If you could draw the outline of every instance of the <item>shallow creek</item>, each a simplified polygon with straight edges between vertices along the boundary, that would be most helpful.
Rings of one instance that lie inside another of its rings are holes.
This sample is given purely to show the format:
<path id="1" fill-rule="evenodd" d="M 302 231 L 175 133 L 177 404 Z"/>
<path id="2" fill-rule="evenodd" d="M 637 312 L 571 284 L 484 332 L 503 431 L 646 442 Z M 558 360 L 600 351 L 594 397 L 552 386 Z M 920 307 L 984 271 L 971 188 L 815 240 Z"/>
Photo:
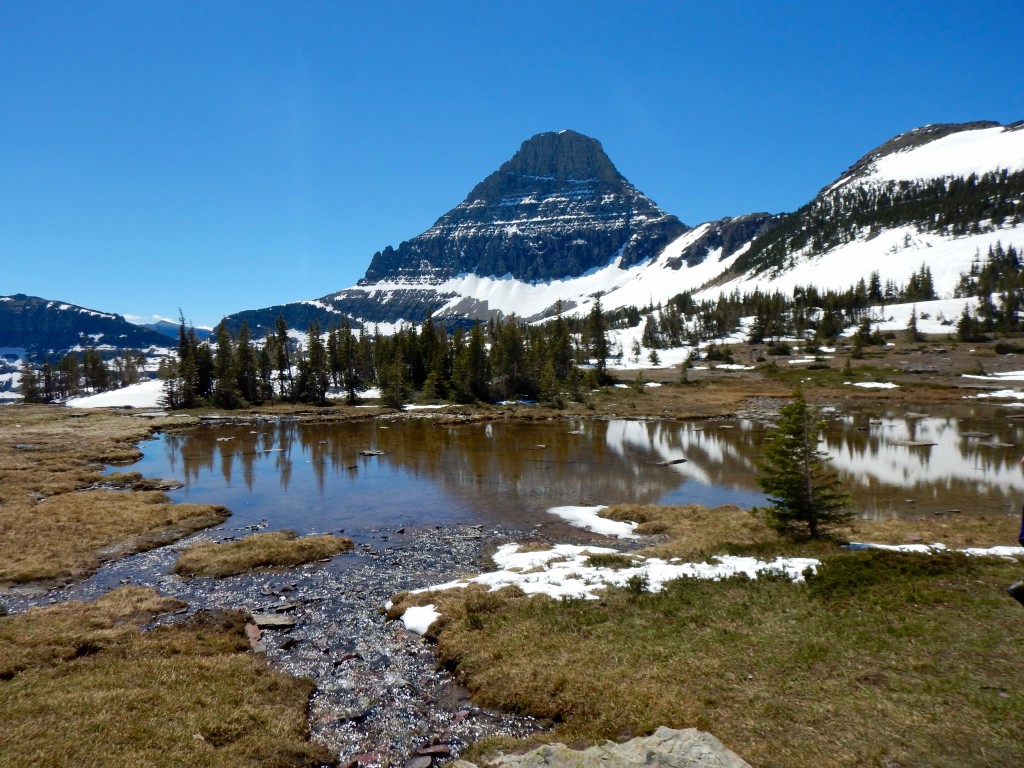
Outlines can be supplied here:
<path id="1" fill-rule="evenodd" d="M 755 464 L 772 415 L 767 409 L 753 418 L 727 421 L 596 421 L 500 422 L 445 426 L 430 418 L 319 425 L 280 420 L 211 426 L 142 443 L 145 458 L 131 467 L 149 477 L 175 478 L 185 485 L 170 494 L 177 501 L 223 503 L 234 512 L 226 524 L 176 544 L 107 564 L 90 579 L 50 594 L 2 598 L 9 611 L 71 599 L 92 599 L 122 584 L 150 585 L 190 603 L 191 609 L 240 607 L 253 612 L 282 612 L 298 619 L 294 629 L 264 632 L 267 656 L 274 665 L 317 682 L 310 718 L 313 735 L 347 760 L 391 766 L 406 764 L 420 748 L 444 743 L 456 755 L 466 744 L 490 734 L 522 735 L 544 724 L 481 710 L 437 663 L 428 644 L 397 622 L 386 623 L 380 608 L 395 592 L 446 581 L 487 568 L 486 553 L 507 540 L 609 544 L 608 540 L 568 526 L 545 511 L 560 505 L 632 503 L 757 505 L 764 500 L 754 481 Z M 1003 513 L 1016 506 L 1024 485 L 1018 463 L 1024 423 L 993 407 L 978 405 L 935 416 L 921 413 L 829 413 L 824 443 L 863 516 Z M 218 579 L 185 580 L 167 574 L 180 548 L 195 540 L 229 540 L 255 531 L 287 528 L 303 533 L 342 532 L 357 543 L 353 552 L 301 568 Z"/>

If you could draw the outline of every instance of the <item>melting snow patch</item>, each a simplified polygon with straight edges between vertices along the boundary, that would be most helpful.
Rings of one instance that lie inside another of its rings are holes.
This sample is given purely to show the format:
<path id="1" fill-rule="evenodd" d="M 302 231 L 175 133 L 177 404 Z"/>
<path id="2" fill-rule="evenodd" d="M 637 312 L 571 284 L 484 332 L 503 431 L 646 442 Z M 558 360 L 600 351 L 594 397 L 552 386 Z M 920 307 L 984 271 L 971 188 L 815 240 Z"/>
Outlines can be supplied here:
<path id="1" fill-rule="evenodd" d="M 431 624 L 442 615 L 437 611 L 434 605 L 430 604 L 423 606 L 416 606 L 407 608 L 400 619 L 408 630 L 421 635 L 425 634 Z"/>
<path id="2" fill-rule="evenodd" d="M 889 382 L 857 382 L 852 384 L 852 386 L 870 389 L 889 389 L 898 388 L 899 385 Z M 850 383 L 849 381 L 844 383 Z"/>
<path id="3" fill-rule="evenodd" d="M 544 594 L 558 598 L 567 597 L 597 599 L 596 592 L 609 585 L 624 586 L 633 577 L 645 579 L 650 592 L 659 592 L 667 582 L 682 578 L 719 580 L 742 574 L 754 579 L 763 574 L 781 574 L 795 581 L 801 581 L 806 570 L 814 571 L 821 562 L 807 558 L 780 558 L 767 562 L 748 557 L 724 556 L 715 557 L 712 563 L 687 563 L 633 555 L 635 566 L 615 569 L 586 565 L 590 555 L 620 554 L 611 548 L 558 545 L 546 551 L 520 551 L 519 544 L 507 544 L 499 548 L 493 559 L 499 570 L 470 578 L 415 590 L 419 593 L 464 587 L 474 584 L 486 585 L 492 592 L 513 584 L 527 594 Z"/>
<path id="4" fill-rule="evenodd" d="M 1024 398 L 1024 392 L 1018 390 L 1006 389 L 995 391 L 982 393 L 972 396 L 975 398 L 1000 398 L 1020 400 Z"/>
<path id="5" fill-rule="evenodd" d="M 119 389 L 82 397 L 69 399 L 66 406 L 77 408 L 126 407 L 143 408 L 151 408 L 158 407 L 164 395 L 164 382 L 157 379 L 141 382 Z"/>
<path id="6" fill-rule="evenodd" d="M 846 546 L 852 550 L 867 549 L 878 549 L 906 553 L 930 554 L 936 552 L 944 552 L 951 551 L 964 553 L 968 555 L 978 556 L 1019 557 L 1024 556 L 1024 547 L 1004 546 L 998 546 L 987 548 L 980 548 L 976 547 L 952 550 L 942 543 L 890 545 L 883 544 L 851 542 Z"/>
<path id="7" fill-rule="evenodd" d="M 719 364 L 715 366 L 715 370 L 754 370 L 756 366 L 750 366 L 741 364 L 731 363 L 727 363 L 725 364 Z"/>
<path id="8" fill-rule="evenodd" d="M 596 533 L 626 539 L 632 539 L 639 538 L 633 532 L 638 525 L 635 523 L 610 520 L 599 516 L 599 512 L 606 508 L 606 504 L 588 507 L 578 506 L 564 506 L 549 508 L 548 512 L 565 520 L 572 525 L 590 530 Z"/>
<path id="9" fill-rule="evenodd" d="M 997 372 L 990 374 L 981 375 L 967 374 L 963 374 L 962 377 L 987 381 L 1024 381 L 1024 371 L 1009 371 L 1005 372 Z"/>

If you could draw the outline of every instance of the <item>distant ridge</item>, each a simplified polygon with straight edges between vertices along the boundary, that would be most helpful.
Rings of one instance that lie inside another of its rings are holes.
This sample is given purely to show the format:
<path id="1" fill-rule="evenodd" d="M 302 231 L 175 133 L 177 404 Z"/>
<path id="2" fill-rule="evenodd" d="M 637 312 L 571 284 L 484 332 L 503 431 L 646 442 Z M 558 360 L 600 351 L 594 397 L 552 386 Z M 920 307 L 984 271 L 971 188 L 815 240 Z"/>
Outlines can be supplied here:
<path id="1" fill-rule="evenodd" d="M 146 350 L 151 347 L 169 347 L 168 337 L 155 331 L 130 323 L 120 315 L 96 311 L 65 302 L 20 294 L 0 296 L 0 347 L 20 347 L 38 354 L 58 353 L 77 347 L 103 347 Z"/>

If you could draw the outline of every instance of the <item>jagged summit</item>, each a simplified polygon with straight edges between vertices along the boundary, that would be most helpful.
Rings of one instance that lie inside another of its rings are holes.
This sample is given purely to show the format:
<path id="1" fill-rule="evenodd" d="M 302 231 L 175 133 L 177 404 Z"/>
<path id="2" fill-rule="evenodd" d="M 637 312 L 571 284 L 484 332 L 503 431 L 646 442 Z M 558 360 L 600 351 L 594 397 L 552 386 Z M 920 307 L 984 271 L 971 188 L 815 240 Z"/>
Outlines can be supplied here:
<path id="1" fill-rule="evenodd" d="M 474 187 L 462 203 L 439 219 L 429 230 L 394 249 L 389 247 L 374 255 L 361 286 L 388 280 L 417 280 L 433 284 L 459 274 L 513 277 L 528 281 L 573 277 L 618 258 L 627 266 L 653 255 L 688 228 L 633 187 L 616 169 L 597 140 L 569 130 L 539 134 L 524 142 L 512 158 Z"/>

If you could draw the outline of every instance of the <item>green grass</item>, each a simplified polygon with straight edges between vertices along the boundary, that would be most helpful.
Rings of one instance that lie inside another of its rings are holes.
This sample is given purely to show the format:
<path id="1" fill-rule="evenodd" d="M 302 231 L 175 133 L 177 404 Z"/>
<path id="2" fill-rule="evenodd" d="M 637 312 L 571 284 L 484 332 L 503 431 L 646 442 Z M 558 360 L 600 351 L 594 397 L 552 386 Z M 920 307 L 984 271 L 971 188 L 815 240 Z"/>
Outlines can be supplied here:
<path id="1" fill-rule="evenodd" d="M 714 734 L 753 765 L 777 768 L 816 766 L 1013 766 L 1024 762 L 1024 610 L 1005 594 L 1005 586 L 1020 576 L 1021 566 L 996 559 L 832 551 L 818 575 L 801 585 L 778 579 L 673 582 L 657 595 L 629 589 L 607 590 L 600 601 L 532 599 L 513 589 L 500 594 L 457 590 L 462 595 L 429 595 L 446 617 L 433 629 L 442 661 L 462 674 L 477 703 L 551 719 L 557 725 L 550 739 L 587 742 L 649 733 L 660 725 L 701 728 Z"/>

